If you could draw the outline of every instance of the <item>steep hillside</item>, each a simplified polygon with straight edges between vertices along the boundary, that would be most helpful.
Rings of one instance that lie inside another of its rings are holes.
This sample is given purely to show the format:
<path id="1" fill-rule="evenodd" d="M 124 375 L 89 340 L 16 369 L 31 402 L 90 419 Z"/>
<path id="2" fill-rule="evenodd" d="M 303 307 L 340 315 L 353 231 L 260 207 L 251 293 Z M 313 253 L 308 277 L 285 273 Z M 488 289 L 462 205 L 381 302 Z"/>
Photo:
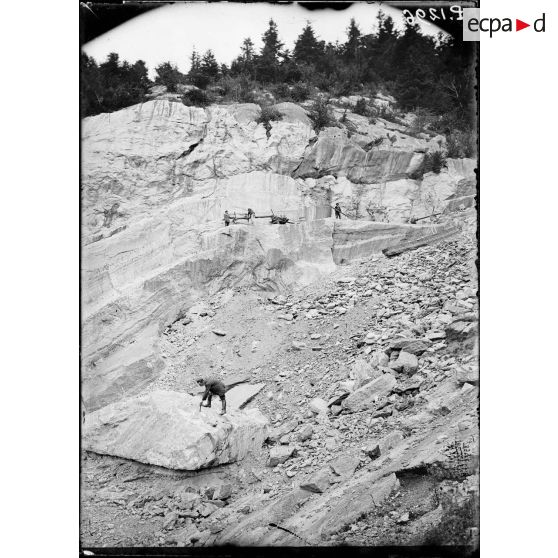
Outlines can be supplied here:
<path id="1" fill-rule="evenodd" d="M 82 387 L 85 410 L 82 465 L 82 542 L 83 546 L 335 545 L 454 544 L 476 546 L 478 535 L 478 384 L 475 160 L 444 159 L 447 138 L 384 119 L 364 117 L 350 110 L 356 100 L 349 98 L 331 102 L 332 125 L 315 132 L 308 104 L 279 103 L 280 120 L 260 123 L 261 108 L 254 104 L 214 105 L 203 110 L 164 98 L 83 120 Z M 200 409 L 199 375 L 219 375 L 228 387 L 226 416 L 219 416 L 219 400 L 209 409 Z M 224 210 L 242 217 L 250 206 L 258 219 L 223 225 Z M 425 172 L 425 162 L 434 156 L 444 163 L 438 172 Z M 289 218 L 288 224 L 270 224 L 271 213 Z M 341 203 L 342 219 L 334 219 L 332 205 Z M 389 259 L 382 251 L 396 246 L 402 250 Z M 392 99 L 377 98 L 388 107 Z"/>

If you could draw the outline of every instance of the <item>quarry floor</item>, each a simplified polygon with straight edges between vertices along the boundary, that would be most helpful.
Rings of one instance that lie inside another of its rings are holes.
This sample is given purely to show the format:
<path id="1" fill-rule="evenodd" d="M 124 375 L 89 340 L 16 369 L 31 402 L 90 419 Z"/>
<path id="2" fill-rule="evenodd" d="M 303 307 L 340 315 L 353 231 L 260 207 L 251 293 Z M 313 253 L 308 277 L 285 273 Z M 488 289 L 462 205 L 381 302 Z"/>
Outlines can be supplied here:
<path id="1" fill-rule="evenodd" d="M 269 446 L 241 462 L 197 472 L 170 471 L 122 459 L 83 452 L 81 482 L 81 547 L 180 546 L 192 544 L 181 535 L 190 524 L 188 520 L 168 521 L 174 494 L 186 484 L 201 486 L 208 482 L 231 482 L 234 492 L 220 511 L 231 509 L 250 514 L 299 485 L 300 479 L 339 455 L 358 456 L 365 468 L 368 458 L 362 456 L 361 445 L 397 429 L 419 438 L 433 428 L 446 428 L 448 437 L 461 435 L 477 440 L 478 407 L 464 402 L 451 407 L 451 412 L 425 424 L 413 424 L 414 417 L 424 410 L 427 402 L 416 395 L 407 397 L 392 416 L 376 418 L 367 413 L 344 414 L 321 421 L 308 410 L 308 401 L 317 396 L 327 401 L 338 392 L 338 383 L 348 379 L 352 363 L 367 350 L 363 340 L 369 332 L 386 338 L 394 332 L 412 330 L 413 320 L 431 304 L 454 314 L 456 301 L 465 301 L 459 311 L 478 310 L 467 298 L 455 298 L 454 294 L 468 288 L 476 293 L 474 232 L 388 260 L 382 255 L 344 265 L 317 283 L 291 293 L 267 293 L 249 290 L 229 290 L 203 300 L 192 311 L 192 322 L 177 321 L 161 339 L 160 349 L 168 367 L 151 389 L 166 389 L 198 393 L 194 379 L 200 371 L 226 377 L 246 372 L 252 383 L 265 382 L 265 387 L 246 407 L 259 407 L 275 428 L 294 418 L 313 425 L 314 433 L 295 459 L 275 468 L 266 467 Z M 471 530 L 478 528 L 477 519 L 468 518 L 458 530 L 448 518 L 442 518 L 436 494 L 440 481 L 429 475 L 408 473 L 399 477 L 400 487 L 381 506 L 331 537 L 324 545 L 470 544 Z M 458 391 L 452 378 L 456 367 L 476 363 L 476 353 L 468 346 L 446 347 L 443 343 L 422 362 L 418 372 L 423 377 L 420 393 L 448 399 Z M 215 521 L 209 516 L 196 522 L 200 546 L 215 543 L 220 529 L 207 530 Z M 425 269 L 451 288 L 442 293 L 420 278 Z M 151 503 L 140 511 L 133 504 L 139 495 L 152 494 Z M 314 307 L 324 311 L 313 318 L 306 316 Z M 439 526 L 449 521 L 445 534 L 439 534 Z M 293 545 L 303 545 L 304 541 L 293 539 Z M 225 513 L 220 523 L 227 524 Z M 215 329 L 226 335 L 215 335 Z"/>

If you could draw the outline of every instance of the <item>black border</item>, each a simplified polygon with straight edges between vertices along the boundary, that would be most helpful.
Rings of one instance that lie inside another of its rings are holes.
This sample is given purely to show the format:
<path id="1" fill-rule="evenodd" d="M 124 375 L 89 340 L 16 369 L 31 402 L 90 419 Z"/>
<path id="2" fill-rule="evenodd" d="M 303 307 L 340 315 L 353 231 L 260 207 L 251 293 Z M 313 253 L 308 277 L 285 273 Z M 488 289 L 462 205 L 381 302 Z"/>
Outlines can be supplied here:
<path id="1" fill-rule="evenodd" d="M 343 545 L 323 547 L 318 546 L 300 547 L 252 547 L 230 546 L 194 547 L 82 547 L 81 542 L 81 519 L 82 511 L 81 500 L 82 476 L 81 457 L 82 453 L 81 386 L 82 309 L 81 302 L 82 237 L 81 172 L 81 139 L 82 125 L 79 113 L 79 173 L 80 194 L 79 199 L 79 263 L 80 269 L 79 332 L 79 389 L 80 399 L 79 456 L 79 503 L 78 520 L 80 556 L 117 556 L 122 558 L 143 557 L 182 557 L 186 556 L 212 558 L 261 558 L 286 556 L 320 558 L 336 557 L 341 553 L 348 556 L 379 558 L 476 558 L 480 556 L 480 547 L 460 546 L 372 546 L 368 547 Z M 106 2 L 79 2 L 79 57 L 82 45 L 117 27 L 133 18 L 163 6 L 182 2 L 159 0 L 134 1 L 115 0 Z M 475 170 L 477 177 L 476 206 L 477 214 L 477 257 L 476 261 L 479 308 L 479 371 L 480 363 L 480 214 L 480 42 L 462 43 L 470 50 L 469 55 L 474 57 L 476 72 L 477 156 L 477 166 Z M 277 0 L 254 3 L 279 4 L 298 4 L 311 11 L 327 9 L 344 10 L 356 3 L 362 3 L 367 0 L 353 2 L 335 1 L 331 2 L 315 1 L 298 2 Z M 417 0 L 382 2 L 373 0 L 365 3 L 380 3 L 395 7 L 406 5 L 414 9 L 454 4 L 450 1 L 425 1 Z M 461 24 L 448 20 L 440 20 L 436 25 L 455 37 L 459 37 L 462 31 Z M 455 0 L 455 4 L 465 4 L 480 7 L 480 0 L 469 1 Z M 224 0 L 183 0 L 188 2 L 201 1 L 215 3 Z M 239 0 L 226 0 L 230 3 L 252 3 Z M 480 411 L 480 394 L 479 390 L 479 415 Z"/>
<path id="2" fill-rule="evenodd" d="M 161 547 L 107 548 L 92 547 L 87 549 L 96 556 L 117 556 L 122 558 L 143 557 L 182 557 L 186 556 L 210 558 L 277 558 L 285 556 L 311 558 L 337 558 L 342 552 L 344 556 L 375 558 L 476 558 L 480 556 L 479 550 L 464 546 L 399 546 L 369 547 L 347 546 L 340 545 L 327 547 L 257 547 L 222 546 L 191 548 Z M 80 556 L 88 556 L 82 552 Z"/>

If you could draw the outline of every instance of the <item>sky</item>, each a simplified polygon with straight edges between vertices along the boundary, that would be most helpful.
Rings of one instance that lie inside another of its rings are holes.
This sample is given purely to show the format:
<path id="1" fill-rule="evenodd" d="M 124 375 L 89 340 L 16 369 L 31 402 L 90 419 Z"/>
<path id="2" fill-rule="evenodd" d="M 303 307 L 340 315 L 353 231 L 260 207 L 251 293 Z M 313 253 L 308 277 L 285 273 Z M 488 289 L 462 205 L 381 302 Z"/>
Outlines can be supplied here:
<path id="1" fill-rule="evenodd" d="M 291 52 L 295 41 L 307 21 L 311 23 L 319 39 L 328 42 L 345 41 L 350 18 L 354 17 L 362 32 L 366 34 L 376 30 L 376 16 L 380 8 L 387 14 L 392 16 L 398 27 L 403 28 L 401 10 L 378 4 L 356 3 L 346 10 L 340 11 L 328 10 L 310 11 L 296 4 L 284 5 L 261 3 L 234 4 L 225 2 L 211 3 L 179 3 L 158 8 L 131 20 L 85 44 L 82 49 L 98 62 L 104 61 L 109 52 L 117 52 L 121 59 L 132 63 L 139 59 L 144 60 L 150 71 L 150 77 L 154 78 L 154 68 L 162 62 L 169 61 L 177 65 L 179 70 L 185 73 L 189 70 L 189 57 L 194 47 L 201 54 L 209 49 L 213 50 L 218 62 L 229 64 L 240 54 L 240 46 L 244 38 L 251 37 L 258 52 L 262 45 L 261 37 L 267 28 L 270 17 L 277 23 L 280 39 Z M 422 28 L 424 33 L 437 34 L 441 30 L 431 23 L 423 23 Z"/>

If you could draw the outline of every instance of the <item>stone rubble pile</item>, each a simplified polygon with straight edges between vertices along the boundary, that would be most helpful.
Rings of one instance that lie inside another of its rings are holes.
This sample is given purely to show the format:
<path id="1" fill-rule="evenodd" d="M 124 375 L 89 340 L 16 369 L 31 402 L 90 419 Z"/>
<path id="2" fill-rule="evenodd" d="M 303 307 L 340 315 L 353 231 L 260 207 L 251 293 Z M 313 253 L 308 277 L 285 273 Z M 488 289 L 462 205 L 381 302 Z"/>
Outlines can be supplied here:
<path id="1" fill-rule="evenodd" d="M 294 319 L 308 322 L 308 341 L 299 350 L 310 352 L 314 341 L 320 343 L 323 353 L 333 349 L 347 352 L 349 366 L 331 372 L 313 384 L 310 391 L 303 389 L 304 379 L 316 365 L 314 361 L 297 370 L 275 370 L 276 382 L 288 381 L 301 396 L 292 402 L 300 406 L 290 418 L 274 411 L 274 397 L 259 398 L 257 405 L 273 419 L 267 440 L 271 447 L 267 465 L 273 474 L 286 477 L 304 490 L 321 495 L 358 470 L 385 457 L 395 446 L 410 450 L 403 442 L 415 434 L 425 433 L 438 417 L 444 417 L 458 408 L 464 393 L 476 388 L 479 379 L 475 351 L 455 353 L 445 340 L 452 325 L 463 320 L 472 325 L 459 341 L 475 341 L 476 333 L 474 316 L 477 307 L 473 249 L 462 240 L 425 248 L 379 265 L 363 262 L 358 277 L 341 277 L 332 293 L 311 298 L 280 295 L 270 300 L 270 306 L 280 316 L 287 309 Z M 372 297 L 382 283 L 382 295 L 374 305 L 376 312 L 371 318 L 370 329 L 353 338 L 350 347 L 328 347 L 328 330 L 336 325 L 338 300 L 351 311 L 361 297 Z M 433 464 L 442 459 L 431 447 L 448 442 L 449 436 L 442 434 L 415 458 L 418 463 Z M 465 409 L 465 419 L 454 425 L 457 433 L 470 434 L 476 429 L 477 412 L 474 404 Z M 280 492 L 279 484 L 270 477 L 269 494 L 277 496 Z M 350 463 L 349 474 L 339 474 L 339 461 Z M 403 460 L 400 467 L 414 465 Z M 320 356 L 318 362 L 327 361 L 328 357 Z M 359 399 L 363 392 L 369 394 L 368 398 Z M 383 388 L 377 392 L 374 387 L 379 384 Z"/>
<path id="2" fill-rule="evenodd" d="M 227 487 L 210 493 L 189 494 L 170 498 L 165 506 L 150 502 L 145 513 L 158 513 L 164 520 L 162 531 L 177 545 L 248 544 L 301 544 L 294 536 L 268 527 L 269 522 L 283 524 L 314 544 L 349 542 L 375 543 L 361 514 L 371 513 L 384 514 L 383 526 L 412 524 L 416 517 L 404 507 L 387 514 L 383 502 L 395 507 L 401 489 L 397 475 L 420 470 L 463 493 L 477 471 L 478 415 L 477 314 L 475 248 L 466 235 L 455 241 L 422 248 L 393 259 L 369 260 L 351 266 L 351 275 L 339 273 L 320 285 L 297 295 L 283 293 L 263 302 L 267 312 L 287 329 L 303 324 L 304 335 L 293 336 L 285 354 L 289 359 L 262 367 L 256 380 L 267 386 L 247 405 L 257 407 L 270 421 L 258 466 L 243 472 L 231 494 Z M 365 308 L 367 327 L 345 336 L 338 335 Z"/>

